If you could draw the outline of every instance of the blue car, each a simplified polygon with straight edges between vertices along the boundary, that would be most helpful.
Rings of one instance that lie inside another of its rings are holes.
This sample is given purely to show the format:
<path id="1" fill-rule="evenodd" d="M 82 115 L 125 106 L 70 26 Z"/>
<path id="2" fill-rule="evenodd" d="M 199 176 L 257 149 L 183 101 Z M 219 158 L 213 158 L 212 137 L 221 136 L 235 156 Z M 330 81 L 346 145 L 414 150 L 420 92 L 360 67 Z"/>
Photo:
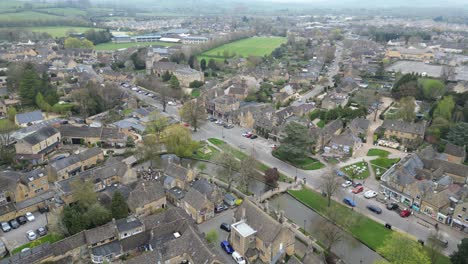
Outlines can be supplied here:
<path id="1" fill-rule="evenodd" d="M 220 245 L 221 245 L 222 248 L 226 253 L 231 254 L 235 251 L 234 250 L 231 245 L 230 245 L 228 241 L 224 240 L 225 241 L 222 241 Z"/>
<path id="2" fill-rule="evenodd" d="M 343 204 L 344 203 L 352 207 L 355 207 L 356 205 L 356 204 L 352 199 L 348 198 L 344 198 L 343 200 Z"/>

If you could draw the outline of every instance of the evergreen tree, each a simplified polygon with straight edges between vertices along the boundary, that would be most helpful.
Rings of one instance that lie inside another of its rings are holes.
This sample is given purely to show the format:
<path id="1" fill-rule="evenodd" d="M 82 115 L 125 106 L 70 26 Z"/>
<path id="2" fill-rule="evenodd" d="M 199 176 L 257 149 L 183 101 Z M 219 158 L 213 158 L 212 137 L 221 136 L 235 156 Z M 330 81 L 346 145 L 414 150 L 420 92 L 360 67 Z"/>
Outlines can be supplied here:
<path id="1" fill-rule="evenodd" d="M 175 75 L 172 75 L 169 82 L 170 82 L 170 84 L 171 88 L 175 89 L 179 89 L 180 87 L 180 83 L 178 79 Z"/>
<path id="2" fill-rule="evenodd" d="M 125 199 L 121 193 L 117 191 L 118 192 L 115 192 L 112 198 L 111 208 L 112 216 L 113 218 L 118 219 L 124 218 L 128 216 L 128 206 L 125 200 Z"/>
<path id="3" fill-rule="evenodd" d="M 207 67 L 206 62 L 206 60 L 204 59 L 203 58 L 200 62 L 200 67 L 202 71 L 205 71 L 206 69 L 206 65 Z"/>
<path id="4" fill-rule="evenodd" d="M 40 84 L 38 75 L 33 64 L 29 63 L 25 66 L 23 75 L 20 82 L 19 89 L 19 93 L 23 104 L 27 105 L 31 105 L 35 103 L 35 98 Z"/>

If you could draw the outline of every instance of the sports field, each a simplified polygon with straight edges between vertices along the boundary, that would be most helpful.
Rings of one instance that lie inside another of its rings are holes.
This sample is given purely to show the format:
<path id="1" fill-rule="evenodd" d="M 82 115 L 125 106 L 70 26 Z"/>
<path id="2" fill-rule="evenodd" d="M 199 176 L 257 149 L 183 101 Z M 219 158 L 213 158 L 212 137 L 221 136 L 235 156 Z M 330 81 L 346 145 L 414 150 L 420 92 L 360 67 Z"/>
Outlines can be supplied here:
<path id="1" fill-rule="evenodd" d="M 108 50 L 115 50 L 124 48 L 137 47 L 143 47 L 151 45 L 159 46 L 163 46 L 167 47 L 177 45 L 182 45 L 177 43 L 156 42 L 144 42 L 118 43 L 114 43 L 110 42 L 108 43 L 99 44 L 95 46 L 95 50 L 105 51 Z"/>
<path id="2" fill-rule="evenodd" d="M 53 37 L 64 37 L 69 35 L 67 34 L 71 32 L 76 33 L 83 33 L 88 30 L 93 28 L 87 27 L 71 27 L 63 26 L 52 27 L 54 26 L 49 27 L 45 26 L 46 27 L 26 27 L 23 29 L 28 30 L 34 32 L 44 32 L 49 34 Z M 96 28 L 95 28 L 95 30 L 101 30 Z"/>
<path id="3" fill-rule="evenodd" d="M 220 60 L 225 60 L 225 51 L 227 51 L 229 57 L 240 56 L 244 57 L 253 56 L 262 56 L 271 54 L 273 50 L 280 46 L 282 43 L 286 43 L 287 39 L 282 37 L 251 37 L 253 38 L 248 38 L 229 43 L 207 51 L 198 56 L 198 61 L 204 58 L 207 60 L 211 59 Z"/>

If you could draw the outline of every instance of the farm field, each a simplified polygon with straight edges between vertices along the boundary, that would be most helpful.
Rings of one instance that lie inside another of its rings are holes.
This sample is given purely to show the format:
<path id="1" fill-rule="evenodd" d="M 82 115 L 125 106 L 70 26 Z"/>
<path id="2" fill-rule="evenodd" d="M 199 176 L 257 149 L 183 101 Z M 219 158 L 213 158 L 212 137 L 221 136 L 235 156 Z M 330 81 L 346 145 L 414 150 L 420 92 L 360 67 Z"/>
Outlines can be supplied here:
<path id="1" fill-rule="evenodd" d="M 240 40 L 223 45 L 207 51 L 198 56 L 198 60 L 204 59 L 207 60 L 211 59 L 220 60 L 224 60 L 224 53 L 226 50 L 229 54 L 229 57 L 237 56 L 248 57 L 249 55 L 256 56 L 262 56 L 271 54 L 276 48 L 287 41 L 287 39 L 282 37 L 253 37 L 249 38 Z"/>
<path id="2" fill-rule="evenodd" d="M 41 13 L 30 11 L 24 11 L 26 12 L 10 13 L 6 13 L 0 14 L 0 23 L 5 22 L 9 22 L 9 23 L 13 22 L 34 21 L 43 21 L 58 20 L 62 20 L 65 18 L 59 16 L 48 14 Z"/>
<path id="3" fill-rule="evenodd" d="M 115 50 L 124 48 L 137 47 L 143 47 L 152 45 L 161 46 L 165 46 L 165 47 L 177 45 L 182 45 L 178 43 L 154 42 L 140 42 L 120 43 L 114 43 L 111 42 L 107 43 L 99 44 L 95 46 L 95 50 L 99 50 L 103 51 L 108 50 Z"/>
<path id="4" fill-rule="evenodd" d="M 34 32 L 44 32 L 49 34 L 53 37 L 64 37 L 68 35 L 67 32 L 83 33 L 88 30 L 93 28 L 87 27 L 66 27 L 68 26 L 60 27 L 62 26 L 52 27 L 54 26 L 49 27 L 45 26 L 46 27 L 26 27 L 23 29 L 28 30 Z"/>
<path id="5" fill-rule="evenodd" d="M 83 10 L 75 8 L 49 8 L 45 9 L 41 9 L 38 11 L 51 14 L 63 16 L 84 16 L 88 13 L 84 10 Z"/>

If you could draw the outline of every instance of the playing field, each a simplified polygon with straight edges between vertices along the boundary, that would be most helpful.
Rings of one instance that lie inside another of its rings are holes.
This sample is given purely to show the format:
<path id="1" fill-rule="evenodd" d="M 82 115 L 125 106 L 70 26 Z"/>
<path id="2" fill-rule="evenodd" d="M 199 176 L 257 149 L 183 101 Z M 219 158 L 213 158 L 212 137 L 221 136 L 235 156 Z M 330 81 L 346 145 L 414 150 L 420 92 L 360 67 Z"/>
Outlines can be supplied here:
<path id="1" fill-rule="evenodd" d="M 182 45 L 180 44 L 175 43 L 157 42 L 141 42 L 121 43 L 114 43 L 111 42 L 107 43 L 99 44 L 95 46 L 95 50 L 99 50 L 103 51 L 110 50 L 115 50 L 124 48 L 137 47 L 143 47 L 151 45 L 159 46 L 163 46 L 167 47 L 177 45 Z"/>
<path id="2" fill-rule="evenodd" d="M 207 60 L 211 59 L 220 60 L 225 60 L 225 51 L 227 51 L 229 57 L 240 56 L 244 57 L 253 56 L 262 56 L 271 54 L 273 50 L 274 50 L 282 44 L 286 43 L 287 39 L 282 37 L 253 37 L 229 43 L 218 47 L 205 52 L 198 56 L 198 61 L 204 58 Z"/>
<path id="3" fill-rule="evenodd" d="M 58 27 L 26 27 L 23 29 L 28 30 L 34 32 L 44 32 L 49 34 L 53 37 L 63 37 L 68 36 L 68 34 L 72 32 L 75 33 L 83 33 L 92 28 L 88 27 L 65 27 L 67 26 L 62 27 L 56 26 Z M 95 30 L 101 30 L 96 28 L 95 28 Z"/>

